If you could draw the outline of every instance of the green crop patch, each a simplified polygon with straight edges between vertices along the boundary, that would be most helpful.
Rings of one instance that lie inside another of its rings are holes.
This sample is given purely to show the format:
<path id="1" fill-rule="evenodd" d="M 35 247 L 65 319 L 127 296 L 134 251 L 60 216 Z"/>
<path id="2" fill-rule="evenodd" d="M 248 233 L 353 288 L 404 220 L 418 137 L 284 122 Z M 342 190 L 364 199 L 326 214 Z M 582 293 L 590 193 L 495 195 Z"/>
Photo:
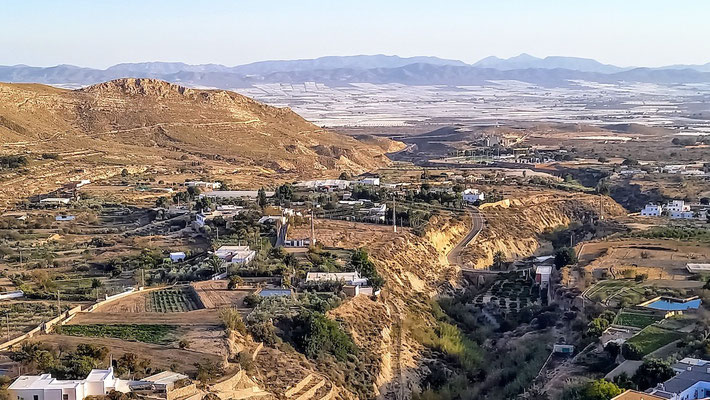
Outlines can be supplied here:
<path id="1" fill-rule="evenodd" d="M 173 288 L 154 291 L 149 294 L 146 303 L 146 311 L 151 312 L 169 313 L 174 312 L 183 312 L 196 310 L 200 308 L 194 291 L 186 287 L 181 288 Z"/>
<path id="2" fill-rule="evenodd" d="M 128 341 L 136 341 L 155 344 L 166 344 L 171 343 L 174 339 L 174 335 L 175 327 L 168 325 L 150 325 L 146 324 L 114 325 L 91 324 L 87 325 L 66 325 L 59 327 L 57 333 L 74 336 L 91 337 L 100 337 L 115 338 Z"/>
<path id="3" fill-rule="evenodd" d="M 636 313 L 623 311 L 619 313 L 614 321 L 614 324 L 619 325 L 638 328 L 642 329 L 662 319 L 662 317 L 652 314 Z"/>
<path id="4" fill-rule="evenodd" d="M 634 344 L 638 346 L 641 352 L 641 354 L 646 355 L 676 340 L 680 339 L 684 336 L 682 333 L 665 329 L 654 325 L 650 325 L 628 340 L 627 343 Z"/>

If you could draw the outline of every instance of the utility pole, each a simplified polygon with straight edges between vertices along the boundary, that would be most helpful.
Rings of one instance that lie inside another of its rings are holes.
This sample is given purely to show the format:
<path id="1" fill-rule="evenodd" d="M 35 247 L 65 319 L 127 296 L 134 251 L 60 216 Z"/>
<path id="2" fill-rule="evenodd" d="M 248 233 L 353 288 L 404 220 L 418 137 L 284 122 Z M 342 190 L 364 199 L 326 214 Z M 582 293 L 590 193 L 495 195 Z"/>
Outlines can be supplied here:
<path id="1" fill-rule="evenodd" d="M 394 233 L 397 233 L 396 216 L 396 195 L 393 194 L 393 229 Z"/>
<path id="2" fill-rule="evenodd" d="M 602 220 L 604 219 L 603 210 L 603 196 L 600 192 L 600 201 L 599 205 L 600 209 L 600 220 Z"/>
<path id="3" fill-rule="evenodd" d="M 315 245 L 315 238 L 314 219 L 314 211 L 312 207 L 311 209 L 311 218 L 310 241 L 310 245 L 313 246 Z"/>
<path id="4" fill-rule="evenodd" d="M 61 291 L 57 290 L 57 294 L 58 310 L 58 314 L 61 314 L 61 305 L 60 292 Z"/>
<path id="5" fill-rule="evenodd" d="M 9 312 L 10 311 L 6 312 L 6 321 L 7 331 L 7 335 L 8 341 L 10 338 L 10 329 L 9 316 Z"/>

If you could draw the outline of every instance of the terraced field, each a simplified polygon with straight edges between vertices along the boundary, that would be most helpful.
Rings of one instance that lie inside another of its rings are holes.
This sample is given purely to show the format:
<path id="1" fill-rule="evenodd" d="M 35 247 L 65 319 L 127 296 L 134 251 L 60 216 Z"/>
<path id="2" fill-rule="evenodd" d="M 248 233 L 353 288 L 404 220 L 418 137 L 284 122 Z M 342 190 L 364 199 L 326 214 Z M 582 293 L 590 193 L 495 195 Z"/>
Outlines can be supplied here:
<path id="1" fill-rule="evenodd" d="M 646 355 L 674 341 L 684 337 L 683 333 L 667 329 L 654 325 L 649 325 L 636 335 L 631 338 L 627 342 L 638 346 L 641 352 L 641 354 Z"/>
<path id="2" fill-rule="evenodd" d="M 193 311 L 201 308 L 194 290 L 188 287 L 179 287 L 160 290 L 151 292 L 146 299 L 146 311 L 164 313 Z"/>
<path id="3" fill-rule="evenodd" d="M 614 324 L 642 329 L 662 319 L 660 316 L 648 313 L 635 312 L 625 311 L 621 311 L 617 316 L 614 322 Z"/>

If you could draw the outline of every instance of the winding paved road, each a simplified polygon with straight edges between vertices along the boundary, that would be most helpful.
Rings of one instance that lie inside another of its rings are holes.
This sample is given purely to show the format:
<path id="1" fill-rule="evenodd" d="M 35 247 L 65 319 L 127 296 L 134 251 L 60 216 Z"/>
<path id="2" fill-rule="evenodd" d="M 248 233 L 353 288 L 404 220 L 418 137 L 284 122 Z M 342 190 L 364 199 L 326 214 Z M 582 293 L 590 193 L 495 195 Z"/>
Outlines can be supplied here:
<path id="1" fill-rule="evenodd" d="M 484 226 L 484 218 L 478 209 L 473 207 L 469 207 L 468 212 L 472 221 L 472 225 L 469 232 L 449 253 L 447 257 L 449 264 L 460 266 L 463 270 L 463 263 L 461 259 L 461 254 L 464 249 L 482 230 Z"/>

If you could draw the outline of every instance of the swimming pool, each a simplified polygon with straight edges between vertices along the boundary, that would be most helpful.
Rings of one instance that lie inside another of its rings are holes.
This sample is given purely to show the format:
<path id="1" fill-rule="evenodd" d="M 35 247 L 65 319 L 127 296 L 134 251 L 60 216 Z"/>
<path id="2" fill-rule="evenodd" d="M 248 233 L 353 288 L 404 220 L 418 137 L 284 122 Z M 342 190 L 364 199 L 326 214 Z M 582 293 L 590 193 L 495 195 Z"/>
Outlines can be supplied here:
<path id="1" fill-rule="evenodd" d="M 669 311 L 685 311 L 691 309 L 697 309 L 701 303 L 701 299 L 694 299 L 685 301 L 667 298 L 662 298 L 645 305 L 645 307 L 658 310 Z"/>

